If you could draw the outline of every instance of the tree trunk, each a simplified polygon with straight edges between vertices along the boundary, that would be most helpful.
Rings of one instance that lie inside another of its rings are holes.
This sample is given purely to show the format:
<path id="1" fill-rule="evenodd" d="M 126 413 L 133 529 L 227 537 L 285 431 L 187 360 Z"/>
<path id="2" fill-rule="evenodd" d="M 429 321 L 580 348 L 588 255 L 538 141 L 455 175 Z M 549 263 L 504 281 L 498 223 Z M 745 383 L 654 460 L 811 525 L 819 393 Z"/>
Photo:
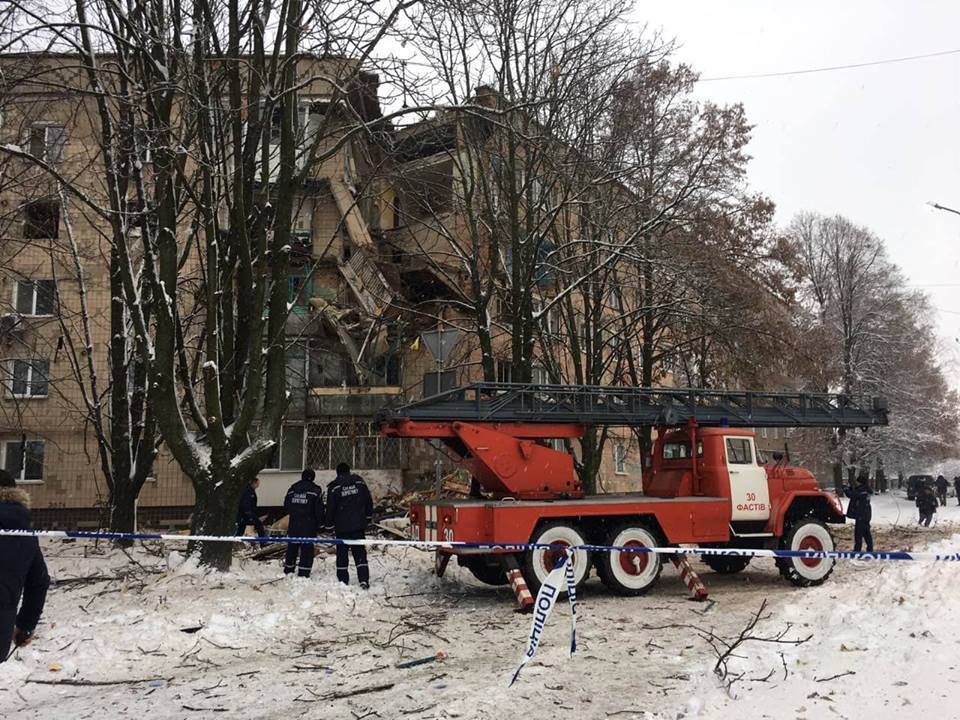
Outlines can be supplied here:
<path id="1" fill-rule="evenodd" d="M 196 535 L 233 536 L 236 531 L 236 521 L 239 502 L 245 487 L 245 479 L 227 474 L 221 476 L 214 474 L 212 478 L 202 480 L 194 483 L 196 497 L 190 532 Z M 200 564 L 222 571 L 229 570 L 232 561 L 233 543 L 218 541 L 204 542 L 190 543 L 189 550 L 191 554 L 199 553 Z"/>
<path id="2" fill-rule="evenodd" d="M 110 491 L 108 502 L 106 525 L 110 532 L 131 533 L 136 530 L 136 502 L 138 493 L 129 480 L 119 482 L 115 482 Z M 133 540 L 118 540 L 117 544 L 122 547 L 129 547 L 133 545 Z"/>
<path id="3" fill-rule="evenodd" d="M 580 479 L 585 493 L 588 495 L 597 494 L 597 480 L 602 458 L 597 436 L 598 430 L 591 426 L 587 430 L 580 442 L 581 452 L 581 466 L 579 472 Z"/>

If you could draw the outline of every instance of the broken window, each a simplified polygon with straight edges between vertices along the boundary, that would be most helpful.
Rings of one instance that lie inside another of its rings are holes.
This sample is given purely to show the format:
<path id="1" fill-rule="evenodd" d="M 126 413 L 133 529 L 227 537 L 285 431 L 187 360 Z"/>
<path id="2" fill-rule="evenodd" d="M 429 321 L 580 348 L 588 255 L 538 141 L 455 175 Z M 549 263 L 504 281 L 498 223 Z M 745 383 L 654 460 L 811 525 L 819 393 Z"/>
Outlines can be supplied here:
<path id="1" fill-rule="evenodd" d="M 66 130 L 64 126 L 39 124 L 31 127 L 29 139 L 29 152 L 33 157 L 48 163 L 56 163 L 61 161 L 66 140 Z"/>
<path id="2" fill-rule="evenodd" d="M 39 440 L 22 440 L 3 441 L 3 468 L 10 473 L 17 482 L 42 481 L 43 473 L 45 446 L 45 441 Z"/>
<path id="3" fill-rule="evenodd" d="M 38 200 L 25 204 L 24 209 L 24 222 L 23 235 L 24 239 L 57 239 L 59 235 L 60 207 L 58 201 L 46 200 Z"/>
<path id="4" fill-rule="evenodd" d="M 18 314 L 28 316 L 46 316 L 53 315 L 56 301 L 56 283 L 53 279 L 45 280 L 22 280 L 17 283 L 15 305 Z"/>
<path id="5" fill-rule="evenodd" d="M 309 383 L 310 387 L 339 387 L 357 384 L 355 371 L 352 363 L 348 357 L 324 348 L 313 346 L 310 351 Z"/>
<path id="6" fill-rule="evenodd" d="M 44 397 L 48 396 L 49 380 L 49 360 L 43 359 L 20 359 L 11 361 L 7 364 L 6 383 L 8 396 L 19 398 Z"/>

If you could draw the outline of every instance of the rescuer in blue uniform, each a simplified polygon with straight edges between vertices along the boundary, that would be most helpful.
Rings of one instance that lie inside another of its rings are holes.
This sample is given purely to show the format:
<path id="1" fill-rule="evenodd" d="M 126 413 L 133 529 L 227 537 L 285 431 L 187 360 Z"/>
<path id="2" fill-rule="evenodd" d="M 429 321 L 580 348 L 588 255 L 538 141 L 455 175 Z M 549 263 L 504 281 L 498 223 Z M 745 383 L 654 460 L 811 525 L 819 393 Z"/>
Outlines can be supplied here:
<path id="1" fill-rule="evenodd" d="M 327 487 L 327 529 L 335 531 L 335 537 L 339 539 L 364 539 L 366 528 L 372 517 L 372 499 L 368 488 L 361 477 L 351 473 L 347 463 L 341 463 L 336 468 L 337 476 Z M 366 590 L 369 586 L 369 574 L 366 547 L 362 545 L 338 545 L 336 547 L 336 569 L 338 581 L 349 585 L 349 560 L 348 551 L 352 553 L 360 586 Z"/>
<path id="2" fill-rule="evenodd" d="M 236 535 L 241 536 L 245 533 L 247 526 L 253 525 L 258 537 L 265 537 L 267 534 L 265 527 L 259 517 L 258 510 L 258 500 L 256 491 L 259 485 L 259 478 L 254 478 L 246 488 L 239 504 Z M 267 544 L 261 542 L 261 548 Z"/>
<path id="3" fill-rule="evenodd" d="M 316 537 L 318 533 L 325 523 L 325 513 L 322 490 L 315 482 L 315 471 L 310 468 L 302 470 L 301 479 L 289 488 L 285 498 L 284 506 L 289 518 L 288 533 L 289 537 Z M 284 563 L 284 574 L 292 574 L 296 568 L 299 577 L 310 577 L 316 546 L 311 543 L 288 543 Z"/>

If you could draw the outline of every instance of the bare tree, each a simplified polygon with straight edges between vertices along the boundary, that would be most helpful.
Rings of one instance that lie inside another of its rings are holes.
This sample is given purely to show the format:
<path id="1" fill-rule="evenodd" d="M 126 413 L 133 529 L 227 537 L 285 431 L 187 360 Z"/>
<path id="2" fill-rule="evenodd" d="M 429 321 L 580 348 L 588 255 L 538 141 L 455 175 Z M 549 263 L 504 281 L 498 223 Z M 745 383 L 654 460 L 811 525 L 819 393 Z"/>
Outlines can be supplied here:
<path id="1" fill-rule="evenodd" d="M 552 305 L 563 302 L 556 278 L 571 269 L 561 267 L 566 256 L 556 244 L 576 223 L 577 208 L 587 194 L 612 183 L 616 175 L 598 163 L 603 124 L 609 122 L 610 90 L 658 51 L 656 40 L 646 41 L 630 33 L 624 23 L 626 4 L 599 0 L 573 5 L 552 0 L 508 0 L 485 6 L 444 1 L 426 4 L 412 22 L 407 39 L 416 56 L 427 68 L 421 79 L 421 104 L 440 104 L 437 113 L 397 135 L 395 177 L 399 195 L 399 242 L 407 254 L 424 259 L 449 290 L 445 299 L 466 321 L 478 344 L 483 377 L 497 380 L 497 357 L 511 370 L 504 375 L 516 381 L 530 381 L 535 363 L 537 330 Z M 564 281 L 568 293 L 590 278 L 589 274 Z M 621 251 L 630 244 L 630 237 L 617 240 Z"/>
<path id="2" fill-rule="evenodd" d="M 922 292 L 908 289 L 900 271 L 887 257 L 883 242 L 868 230 L 843 218 L 804 213 L 797 217 L 789 228 L 802 280 L 803 297 L 810 320 L 825 348 L 816 379 L 825 389 L 886 396 L 890 404 L 891 425 L 865 435 L 839 433 L 831 440 L 836 485 L 842 482 L 842 467 L 878 467 L 897 465 L 904 458 L 934 461 L 950 456 L 956 449 L 958 424 L 955 395 L 949 391 L 939 364 L 929 302 Z"/>
<path id="3" fill-rule="evenodd" d="M 377 6 L 296 0 L 277 6 L 257 0 L 196 1 L 185 6 L 168 0 L 156 0 L 123 8 L 111 2 L 76 2 L 72 16 L 51 19 L 33 14 L 37 35 L 51 36 L 72 54 L 59 79 L 87 100 L 105 178 L 101 194 L 93 195 L 52 167 L 44 167 L 76 201 L 119 226 L 107 240 L 122 291 L 117 294 L 132 325 L 136 355 L 148 388 L 148 407 L 171 454 L 193 483 L 196 499 L 192 530 L 199 534 L 231 534 L 240 493 L 272 454 L 287 404 L 286 357 L 290 258 L 296 250 L 290 230 L 301 198 L 315 191 L 309 181 L 328 160 L 340 157 L 349 139 L 369 133 L 381 123 L 364 65 L 405 4 Z M 201 544 L 200 561 L 222 568 L 230 566 L 230 547 L 218 542 Z M 138 234 L 125 225 L 134 217 Z"/>

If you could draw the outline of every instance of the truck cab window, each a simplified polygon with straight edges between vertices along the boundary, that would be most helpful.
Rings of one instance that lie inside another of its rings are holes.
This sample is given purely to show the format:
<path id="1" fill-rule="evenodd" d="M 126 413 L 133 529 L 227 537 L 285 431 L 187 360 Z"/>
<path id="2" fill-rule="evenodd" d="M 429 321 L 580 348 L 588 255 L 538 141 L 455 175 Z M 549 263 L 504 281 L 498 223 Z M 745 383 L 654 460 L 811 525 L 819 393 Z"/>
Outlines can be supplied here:
<path id="1" fill-rule="evenodd" d="M 728 464 L 752 464 L 752 456 L 749 438 L 727 438 L 726 441 L 728 460 Z"/>
<path id="2" fill-rule="evenodd" d="M 684 442 L 675 442 L 665 443 L 663 447 L 663 460 L 675 460 L 688 459 L 691 457 L 690 444 L 687 440 Z M 703 457 L 703 443 L 698 441 L 697 446 L 697 457 Z"/>

